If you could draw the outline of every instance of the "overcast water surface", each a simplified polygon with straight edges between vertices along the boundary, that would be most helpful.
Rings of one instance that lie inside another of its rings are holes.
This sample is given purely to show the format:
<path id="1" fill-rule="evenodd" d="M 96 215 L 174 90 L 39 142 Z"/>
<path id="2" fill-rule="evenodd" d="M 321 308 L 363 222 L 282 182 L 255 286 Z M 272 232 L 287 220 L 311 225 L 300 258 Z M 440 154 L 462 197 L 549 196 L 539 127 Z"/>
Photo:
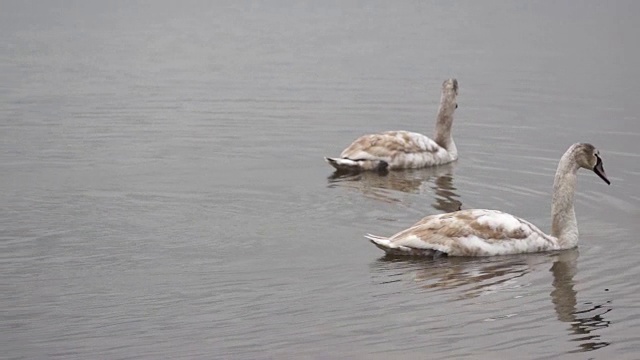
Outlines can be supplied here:
<path id="1" fill-rule="evenodd" d="M 0 346 L 5 359 L 387 359 L 558 359 L 639 359 L 640 353 L 640 54 L 637 17 L 640 5 L 633 1 L 535 2 L 352 2 L 330 1 L 201 2 L 193 1 L 4 1 L 0 6 Z M 427 215 L 464 208 L 491 208 L 507 211 L 549 230 L 552 181 L 559 157 L 574 142 L 591 142 L 599 148 L 612 185 L 608 186 L 591 172 L 581 170 L 575 206 L 580 229 L 580 247 L 567 252 L 472 259 L 390 260 L 362 237 L 366 232 L 389 236 Z M 442 81 L 450 77 L 458 78 L 460 89 L 453 131 L 461 158 L 456 163 L 434 169 L 334 178 L 322 156 L 336 155 L 356 137 L 368 132 L 402 129 L 432 134 Z"/>

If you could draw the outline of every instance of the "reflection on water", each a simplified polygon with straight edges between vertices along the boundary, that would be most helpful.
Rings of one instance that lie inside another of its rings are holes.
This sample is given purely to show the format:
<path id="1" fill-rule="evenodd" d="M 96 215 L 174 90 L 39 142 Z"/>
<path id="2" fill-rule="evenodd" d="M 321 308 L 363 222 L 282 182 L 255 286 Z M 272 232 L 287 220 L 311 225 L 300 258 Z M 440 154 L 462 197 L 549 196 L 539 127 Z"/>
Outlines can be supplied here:
<path id="1" fill-rule="evenodd" d="M 578 310 L 577 301 L 577 292 L 574 288 L 575 283 L 574 278 L 577 272 L 577 259 L 580 252 L 576 249 L 563 252 L 558 255 L 550 270 L 553 275 L 553 285 L 554 289 L 551 293 L 552 301 L 559 320 L 570 324 L 570 333 L 578 337 L 573 340 L 579 342 L 579 349 L 571 352 L 593 351 L 611 344 L 605 341 L 600 341 L 600 335 L 592 333 L 600 329 L 609 327 L 610 321 L 604 319 L 604 315 L 611 311 L 611 306 L 610 301 L 600 304 L 594 304 L 590 302 L 584 303 L 584 309 Z"/>
<path id="2" fill-rule="evenodd" d="M 403 268 L 415 271 L 413 279 L 418 282 L 423 289 L 447 290 L 459 288 L 456 294 L 456 299 L 467 299 L 498 291 L 502 288 L 511 287 L 517 287 L 516 280 L 533 270 L 534 265 L 543 263 L 548 261 L 548 254 L 525 254 L 521 255 L 498 257 L 481 257 L 477 258 L 463 257 L 445 257 L 434 260 L 419 259 L 415 258 L 407 259 L 385 256 L 376 261 L 375 267 L 379 269 L 387 269 L 397 267 L 401 262 Z"/>
<path id="3" fill-rule="evenodd" d="M 392 191 L 420 194 L 433 191 L 435 200 L 432 206 L 436 209 L 445 212 L 450 212 L 460 210 L 462 205 L 453 183 L 453 172 L 454 164 L 447 164 L 442 166 L 420 169 L 397 171 L 391 171 L 386 174 L 381 174 L 373 172 L 364 172 L 356 174 L 342 174 L 335 171 L 328 179 L 330 187 L 340 186 L 361 191 L 366 197 L 390 203 L 403 201 Z"/>
<path id="4" fill-rule="evenodd" d="M 453 184 L 453 173 L 448 173 L 437 177 L 434 182 L 434 185 L 431 187 L 434 191 L 436 195 L 435 202 L 432 206 L 436 209 L 445 212 L 450 212 L 457 211 L 462 209 L 462 202 L 456 199 L 460 196 L 455 193 L 456 189 Z"/>
<path id="5" fill-rule="evenodd" d="M 452 290 L 456 300 L 468 299 L 523 287 L 524 282 L 519 279 L 552 262 L 550 270 L 553 276 L 552 282 L 553 290 L 550 294 L 558 320 L 570 324 L 570 335 L 575 337 L 570 340 L 579 343 L 578 348 L 570 352 L 580 352 L 596 350 L 608 346 L 610 342 L 602 341 L 597 331 L 610 326 L 611 322 L 605 319 L 605 314 L 611 311 L 611 301 L 598 304 L 586 301 L 580 307 L 578 304 L 574 278 L 577 273 L 578 248 L 557 253 L 527 254 L 501 257 L 481 258 L 470 258 L 452 257 L 433 260 L 410 258 L 412 259 L 385 256 L 375 261 L 371 266 L 373 272 L 385 274 L 380 284 L 399 281 L 403 274 L 412 273 L 411 279 L 416 281 L 422 289 L 442 291 Z"/>

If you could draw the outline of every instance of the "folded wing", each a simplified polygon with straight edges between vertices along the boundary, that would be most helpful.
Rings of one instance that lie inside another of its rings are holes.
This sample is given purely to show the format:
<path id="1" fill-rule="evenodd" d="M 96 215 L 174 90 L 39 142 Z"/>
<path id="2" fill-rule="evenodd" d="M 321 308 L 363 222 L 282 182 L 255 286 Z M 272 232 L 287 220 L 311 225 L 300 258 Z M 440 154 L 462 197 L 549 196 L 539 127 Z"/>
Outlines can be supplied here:
<path id="1" fill-rule="evenodd" d="M 396 234 L 387 239 L 389 248 L 419 250 L 434 250 L 446 253 L 451 256 L 488 256 L 554 250 L 557 242 L 530 223 L 512 215 L 494 210 L 463 210 L 451 213 L 429 216 L 423 219 L 411 227 Z M 379 241 L 377 245 L 386 243 Z"/>

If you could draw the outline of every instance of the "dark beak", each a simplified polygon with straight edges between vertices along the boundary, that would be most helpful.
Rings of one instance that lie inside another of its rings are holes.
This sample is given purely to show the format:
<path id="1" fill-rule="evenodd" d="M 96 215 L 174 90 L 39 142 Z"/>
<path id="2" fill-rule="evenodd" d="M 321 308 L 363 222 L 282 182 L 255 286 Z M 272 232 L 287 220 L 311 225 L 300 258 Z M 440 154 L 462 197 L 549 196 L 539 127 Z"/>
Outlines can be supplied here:
<path id="1" fill-rule="evenodd" d="M 596 155 L 597 161 L 597 162 L 593 170 L 595 173 L 609 185 L 610 185 L 610 182 L 607 177 L 605 171 L 603 167 L 603 163 L 600 157 Z"/>

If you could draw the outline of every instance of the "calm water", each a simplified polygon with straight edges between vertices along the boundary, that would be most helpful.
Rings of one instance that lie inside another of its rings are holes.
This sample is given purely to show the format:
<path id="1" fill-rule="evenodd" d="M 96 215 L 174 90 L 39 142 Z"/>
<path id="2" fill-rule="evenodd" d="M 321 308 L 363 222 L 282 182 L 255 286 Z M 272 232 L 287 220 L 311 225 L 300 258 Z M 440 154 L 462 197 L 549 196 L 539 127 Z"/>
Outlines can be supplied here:
<path id="1" fill-rule="evenodd" d="M 193 2 L 3 1 L 0 8 L 0 346 L 6 359 L 153 359 L 202 358 L 261 359 L 302 358 L 489 359 L 497 356 L 526 358 L 633 359 L 640 357 L 640 102 L 637 2 L 536 3 L 502 2 L 413 3 L 409 2 Z M 363 238 L 365 232 L 389 236 L 426 215 L 462 208 L 498 208 L 523 217 L 549 230 L 550 190 L 557 161 L 569 145 L 582 140 L 600 147 L 611 186 L 585 170 L 580 175 L 576 208 L 581 234 L 578 251 L 480 259 L 390 260 Z M 456 76 L 461 87 L 453 132 L 461 157 L 457 163 L 436 169 L 334 179 L 322 156 L 335 155 L 361 133 L 397 129 L 432 132 L 442 80 Z"/>

